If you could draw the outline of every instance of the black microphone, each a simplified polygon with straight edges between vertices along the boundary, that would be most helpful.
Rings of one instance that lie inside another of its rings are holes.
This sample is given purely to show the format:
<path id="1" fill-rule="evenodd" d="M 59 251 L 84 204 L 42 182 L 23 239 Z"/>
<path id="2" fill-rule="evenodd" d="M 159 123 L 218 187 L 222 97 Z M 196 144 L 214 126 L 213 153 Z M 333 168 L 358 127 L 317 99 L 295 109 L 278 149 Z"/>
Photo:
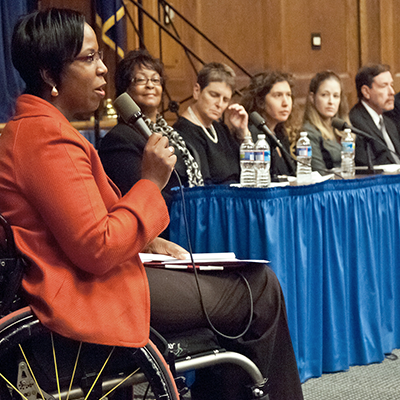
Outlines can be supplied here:
<path id="1" fill-rule="evenodd" d="M 270 138 L 271 138 L 275 145 L 279 147 L 289 158 L 293 160 L 297 163 L 301 162 L 300 163 L 308 166 L 308 164 L 307 164 L 302 161 L 297 160 L 297 158 L 293 157 L 291 153 L 284 147 L 283 146 L 279 140 L 275 135 L 273 135 L 271 131 L 266 124 L 265 120 L 261 117 L 259 113 L 254 111 L 249 116 L 251 121 L 257 128 L 261 130 Z M 326 169 L 320 169 L 320 171 L 330 173 L 332 172 Z M 340 177 L 340 179 L 343 179 L 341 175 L 340 175 L 335 172 L 333 172 L 333 174 Z"/>
<path id="2" fill-rule="evenodd" d="M 398 156 L 400 155 L 397 152 L 392 150 L 387 146 L 386 142 L 370 135 L 363 131 L 350 125 L 343 120 L 338 118 L 333 118 L 331 125 L 335 128 L 339 130 L 350 129 L 354 133 L 366 138 L 367 140 L 367 146 L 370 146 L 370 141 L 373 141 L 380 144 L 380 145 L 385 147 L 389 152 Z M 367 162 L 369 170 L 372 171 L 374 170 L 372 160 L 371 149 L 368 147 L 367 150 L 368 157 Z"/>
<path id="3" fill-rule="evenodd" d="M 127 92 L 125 92 L 116 98 L 113 104 L 117 112 L 125 123 L 135 128 L 147 139 L 152 135 L 152 133 L 143 119 L 143 114 L 138 106 Z"/>
<path id="4" fill-rule="evenodd" d="M 354 127 L 355 126 L 350 125 L 345 121 L 339 118 L 333 118 L 331 124 L 332 126 L 340 131 L 342 131 L 346 129 L 350 129 L 353 133 L 359 134 L 361 136 L 365 137 L 365 138 L 377 141 L 378 140 L 367 133 Z M 382 144 L 384 144 L 379 141 L 378 142 Z"/>
<path id="5" fill-rule="evenodd" d="M 275 145 L 275 147 L 277 146 L 289 159 L 295 161 L 296 164 L 300 162 L 302 164 L 304 164 L 304 162 L 298 160 L 284 147 L 280 141 L 271 131 L 266 124 L 265 120 L 264 120 L 258 112 L 254 111 L 249 115 L 249 117 L 251 121 L 256 127 L 258 129 L 264 132 L 268 138 L 270 138 Z"/>
<path id="6" fill-rule="evenodd" d="M 390 149 L 388 147 L 385 141 L 384 141 L 372 136 L 369 134 L 353 126 L 346 123 L 345 121 L 338 118 L 333 118 L 331 123 L 333 127 L 339 130 L 349 129 L 354 133 L 364 137 L 369 140 L 375 141 L 376 142 L 382 145 L 390 152 L 399 156 L 397 152 Z"/>
<path id="7" fill-rule="evenodd" d="M 265 120 L 261 117 L 259 113 L 255 111 L 253 111 L 250 115 L 249 117 L 251 121 L 256 127 L 257 128 L 261 130 L 274 142 L 275 146 L 278 146 L 281 150 L 287 154 L 288 153 L 279 140 L 271 131 L 266 124 Z M 293 157 L 289 154 L 290 158 L 292 158 Z"/>

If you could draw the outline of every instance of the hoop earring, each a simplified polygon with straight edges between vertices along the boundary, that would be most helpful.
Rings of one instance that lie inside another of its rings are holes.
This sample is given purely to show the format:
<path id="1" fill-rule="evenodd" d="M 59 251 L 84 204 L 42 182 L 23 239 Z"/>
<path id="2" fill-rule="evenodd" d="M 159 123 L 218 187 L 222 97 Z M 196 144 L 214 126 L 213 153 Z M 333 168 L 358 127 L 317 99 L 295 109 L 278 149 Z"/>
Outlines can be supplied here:
<path id="1" fill-rule="evenodd" d="M 51 95 L 54 97 L 57 97 L 59 93 L 56 87 L 54 86 L 53 86 L 51 91 Z"/>

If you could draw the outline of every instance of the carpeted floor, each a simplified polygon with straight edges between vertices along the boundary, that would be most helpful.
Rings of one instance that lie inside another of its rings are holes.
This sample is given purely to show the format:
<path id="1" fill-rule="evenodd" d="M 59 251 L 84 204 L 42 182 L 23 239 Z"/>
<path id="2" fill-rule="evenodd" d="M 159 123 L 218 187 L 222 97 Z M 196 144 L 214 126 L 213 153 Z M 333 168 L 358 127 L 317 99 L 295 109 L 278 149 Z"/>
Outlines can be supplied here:
<path id="1" fill-rule="evenodd" d="M 391 353 L 398 357 L 395 360 L 386 358 L 382 363 L 372 364 L 364 366 L 358 366 L 350 367 L 349 371 L 326 374 L 319 378 L 310 379 L 302 385 L 305 400 L 378 400 L 400 400 L 400 348 Z"/>

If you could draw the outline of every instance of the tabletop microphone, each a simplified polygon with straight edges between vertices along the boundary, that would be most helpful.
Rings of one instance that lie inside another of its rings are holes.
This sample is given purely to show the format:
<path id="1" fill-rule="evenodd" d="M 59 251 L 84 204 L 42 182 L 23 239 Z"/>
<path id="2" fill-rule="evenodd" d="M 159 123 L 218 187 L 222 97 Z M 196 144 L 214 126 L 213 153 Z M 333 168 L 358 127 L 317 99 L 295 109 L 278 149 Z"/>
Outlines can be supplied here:
<path id="1" fill-rule="evenodd" d="M 367 133 L 351 125 L 350 125 L 345 121 L 339 118 L 333 118 L 331 124 L 333 127 L 340 131 L 344 131 L 345 129 L 349 129 L 354 133 L 364 137 L 368 139 L 375 140 L 377 140 L 376 139 Z"/>
<path id="2" fill-rule="evenodd" d="M 297 165 L 299 163 L 309 166 L 305 163 L 299 160 L 292 155 L 282 144 L 279 140 L 271 131 L 266 124 L 265 120 L 261 116 L 258 112 L 254 111 L 250 115 L 249 117 L 251 121 L 258 129 L 263 131 L 273 142 L 276 146 L 280 148 L 282 152 L 286 154 L 290 159 L 295 161 Z M 330 173 L 330 171 L 325 169 L 321 169 L 319 170 L 327 173 Z M 342 180 L 342 177 L 333 171 L 334 174 L 339 176 Z"/>
<path id="3" fill-rule="evenodd" d="M 113 104 L 117 112 L 125 123 L 135 128 L 147 139 L 152 135 L 152 133 L 143 118 L 143 114 L 138 106 L 127 92 L 125 92 L 116 98 Z"/>
<path id="4" fill-rule="evenodd" d="M 391 153 L 399 157 L 399 154 L 388 147 L 387 143 L 384 141 L 374 137 L 363 131 L 351 125 L 350 125 L 343 120 L 338 118 L 333 118 L 332 121 L 331 125 L 335 128 L 341 131 L 345 129 L 349 129 L 354 133 L 366 138 L 369 141 L 373 141 L 382 145 Z M 371 165 L 369 165 L 370 169 L 374 169 L 372 167 L 372 162 L 371 160 Z"/>
<path id="5" fill-rule="evenodd" d="M 338 118 L 333 118 L 332 121 L 331 125 L 335 128 L 341 131 L 345 129 L 349 129 L 354 133 L 364 137 L 367 139 L 374 141 L 386 147 L 388 151 L 398 156 L 397 152 L 392 150 L 388 148 L 387 144 L 384 141 L 374 137 L 367 133 L 349 124 L 343 120 Z"/>
<path id="6" fill-rule="evenodd" d="M 251 121 L 256 127 L 258 129 L 263 131 L 266 135 L 268 137 L 274 142 L 275 146 L 278 146 L 283 152 L 287 153 L 286 149 L 283 146 L 279 140 L 271 131 L 266 124 L 265 120 L 264 120 L 258 112 L 254 111 L 250 114 L 250 116 L 249 117 Z"/>

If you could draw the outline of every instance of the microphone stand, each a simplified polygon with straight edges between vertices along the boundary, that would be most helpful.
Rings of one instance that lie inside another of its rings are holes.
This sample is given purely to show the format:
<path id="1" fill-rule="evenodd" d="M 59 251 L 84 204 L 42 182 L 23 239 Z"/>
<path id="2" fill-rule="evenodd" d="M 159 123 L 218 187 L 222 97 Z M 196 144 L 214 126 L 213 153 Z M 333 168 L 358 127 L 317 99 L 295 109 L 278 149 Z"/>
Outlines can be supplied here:
<path id="1" fill-rule="evenodd" d="M 365 139 L 364 148 L 366 153 L 367 165 L 367 169 L 356 169 L 358 175 L 373 175 L 380 174 L 384 172 L 382 169 L 374 169 L 372 158 L 372 150 L 371 148 L 372 144 L 372 140 L 386 147 L 386 149 L 392 153 L 397 154 L 397 153 L 388 148 L 387 145 L 378 140 L 374 137 L 365 132 L 346 123 L 345 121 L 338 118 L 333 118 L 332 122 L 332 126 L 340 131 L 347 129 L 349 129 L 354 133 L 360 136 Z"/>
<path id="2" fill-rule="evenodd" d="M 375 175 L 382 174 L 384 170 L 380 169 L 374 169 L 374 166 L 372 160 L 372 155 L 371 142 L 372 140 L 370 138 L 364 137 L 365 141 L 365 145 L 364 145 L 366 153 L 367 165 L 367 169 L 356 169 L 357 176 L 358 175 Z"/>

